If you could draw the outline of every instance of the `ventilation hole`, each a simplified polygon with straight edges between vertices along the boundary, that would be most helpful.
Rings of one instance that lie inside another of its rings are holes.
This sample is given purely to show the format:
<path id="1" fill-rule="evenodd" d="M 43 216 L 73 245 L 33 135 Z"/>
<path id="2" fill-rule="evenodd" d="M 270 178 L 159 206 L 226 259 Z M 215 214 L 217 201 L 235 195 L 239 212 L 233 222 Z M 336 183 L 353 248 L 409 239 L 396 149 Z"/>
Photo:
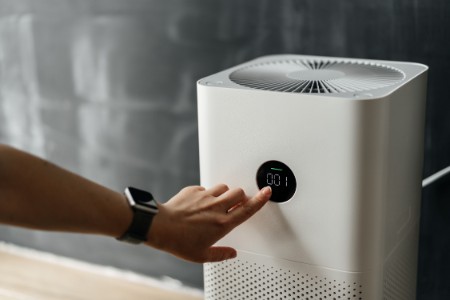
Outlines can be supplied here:
<path id="1" fill-rule="evenodd" d="M 274 299 L 328 299 L 357 299 L 362 297 L 362 286 L 355 282 L 351 288 L 345 281 L 332 280 L 332 281 L 315 274 L 301 274 L 297 272 L 261 265 L 257 266 L 246 261 L 236 260 L 217 263 L 205 264 L 205 300 L 226 300 L 245 299 L 251 300 Z M 341 286 L 348 286 L 349 288 L 341 288 Z M 327 280 L 330 284 L 327 288 Z"/>
<path id="2" fill-rule="evenodd" d="M 377 63 L 345 60 L 340 61 L 336 60 L 325 60 L 289 59 L 288 60 L 272 61 L 246 66 L 231 73 L 230 80 L 240 85 L 255 89 L 295 93 L 323 94 L 334 93 L 357 92 L 368 91 L 393 85 L 403 80 L 405 76 L 403 72 L 393 67 Z"/>

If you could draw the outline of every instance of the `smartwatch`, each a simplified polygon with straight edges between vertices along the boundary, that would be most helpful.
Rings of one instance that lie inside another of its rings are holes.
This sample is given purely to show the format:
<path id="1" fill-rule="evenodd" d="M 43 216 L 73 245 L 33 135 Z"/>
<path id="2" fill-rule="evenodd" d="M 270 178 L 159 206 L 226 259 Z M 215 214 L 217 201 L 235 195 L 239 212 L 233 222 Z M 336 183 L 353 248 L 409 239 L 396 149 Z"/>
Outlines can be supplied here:
<path id="1" fill-rule="evenodd" d="M 133 244 L 138 244 L 147 241 L 147 237 L 153 218 L 158 212 L 158 204 L 150 192 L 149 192 L 132 187 L 127 187 L 124 192 L 126 198 L 132 210 L 133 214 L 132 223 L 124 234 L 116 239 Z"/>

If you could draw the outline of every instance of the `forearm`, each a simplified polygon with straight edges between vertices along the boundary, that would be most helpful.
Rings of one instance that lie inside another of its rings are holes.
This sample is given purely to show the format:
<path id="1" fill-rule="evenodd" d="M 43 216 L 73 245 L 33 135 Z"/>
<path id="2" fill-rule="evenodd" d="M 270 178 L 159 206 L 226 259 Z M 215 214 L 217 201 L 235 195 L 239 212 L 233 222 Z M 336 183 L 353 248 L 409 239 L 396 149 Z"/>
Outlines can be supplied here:
<path id="1" fill-rule="evenodd" d="M 44 160 L 21 151 L 6 146 L 0 145 L 0 223 L 37 229 L 78 232 L 117 236 L 121 235 L 128 227 L 132 219 L 131 211 L 123 195 L 72 173 Z"/>
<path id="2" fill-rule="evenodd" d="M 98 234 L 116 237 L 121 236 L 131 224 L 132 212 L 127 201 L 123 195 L 86 179 L 35 156 L 0 144 L 0 223 L 36 229 Z M 237 252 L 229 247 L 213 247 L 215 243 L 233 229 L 256 213 L 271 197 L 271 188 L 265 188 L 249 199 L 241 188 L 229 189 L 226 185 L 220 184 L 207 190 L 203 187 L 193 186 L 183 189 L 166 203 L 160 205 L 160 210 L 155 216 L 147 236 L 147 245 L 169 252 L 179 257 L 196 262 L 218 261 L 235 257 Z"/>

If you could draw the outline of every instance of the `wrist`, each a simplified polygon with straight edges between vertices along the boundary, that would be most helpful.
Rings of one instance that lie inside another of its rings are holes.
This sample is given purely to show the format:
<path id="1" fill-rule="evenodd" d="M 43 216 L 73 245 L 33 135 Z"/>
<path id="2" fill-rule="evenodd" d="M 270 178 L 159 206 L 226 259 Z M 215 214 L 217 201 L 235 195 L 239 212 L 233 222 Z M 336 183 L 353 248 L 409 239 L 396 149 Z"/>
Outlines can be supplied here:
<path id="1" fill-rule="evenodd" d="M 158 208 L 159 212 L 154 217 L 152 223 L 152 225 L 149 230 L 147 234 L 147 240 L 145 243 L 150 246 L 156 249 L 163 250 L 163 246 L 161 242 L 161 237 L 163 237 L 165 232 L 161 232 L 161 228 L 165 226 L 161 226 L 162 218 L 164 214 L 164 208 L 165 210 L 164 204 L 158 203 Z"/>
<path id="2" fill-rule="evenodd" d="M 127 230 L 122 234 L 116 237 L 118 240 L 134 244 L 139 244 L 143 242 L 147 242 L 150 229 L 152 225 L 154 217 L 158 214 L 158 204 L 150 192 L 133 187 L 128 187 L 124 190 L 125 197 L 132 212 L 132 220 Z"/>
<path id="3" fill-rule="evenodd" d="M 114 201 L 112 201 L 111 210 L 109 215 L 109 219 L 105 228 L 106 235 L 110 236 L 115 238 L 121 236 L 125 232 L 126 232 L 130 225 L 132 221 L 133 217 L 133 213 L 131 208 L 129 205 L 125 195 L 116 192 L 114 197 Z"/>

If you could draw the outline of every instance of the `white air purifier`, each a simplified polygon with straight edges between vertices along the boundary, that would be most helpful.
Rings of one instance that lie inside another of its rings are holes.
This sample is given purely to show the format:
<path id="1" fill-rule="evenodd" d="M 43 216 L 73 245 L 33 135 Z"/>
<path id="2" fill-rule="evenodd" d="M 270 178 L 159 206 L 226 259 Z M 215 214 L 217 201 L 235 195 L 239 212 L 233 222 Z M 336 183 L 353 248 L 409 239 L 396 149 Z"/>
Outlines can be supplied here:
<path id="1" fill-rule="evenodd" d="M 238 249 L 238 258 L 223 262 L 204 264 L 205 299 L 209 300 L 304 299 L 348 300 L 361 299 L 415 299 L 422 170 L 427 67 L 416 63 L 292 55 L 277 55 L 262 57 L 199 80 L 197 85 L 201 184 L 207 188 L 219 183 L 243 188 L 249 196 L 269 184 L 273 191 L 271 201 L 260 211 L 217 243 Z"/>

